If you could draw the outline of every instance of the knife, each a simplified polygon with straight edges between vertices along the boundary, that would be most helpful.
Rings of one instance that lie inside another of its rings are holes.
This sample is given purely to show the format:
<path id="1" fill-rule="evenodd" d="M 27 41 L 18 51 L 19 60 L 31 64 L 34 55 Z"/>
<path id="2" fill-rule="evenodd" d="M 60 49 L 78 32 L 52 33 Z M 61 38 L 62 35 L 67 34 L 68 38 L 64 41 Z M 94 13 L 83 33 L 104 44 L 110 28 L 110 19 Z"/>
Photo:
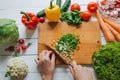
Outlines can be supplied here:
<path id="1" fill-rule="evenodd" d="M 49 45 L 45 44 L 42 43 L 42 44 L 55 52 L 66 64 L 71 65 L 71 64 L 73 60 L 71 56 L 66 54 L 62 52 L 60 52 L 54 48 Z"/>

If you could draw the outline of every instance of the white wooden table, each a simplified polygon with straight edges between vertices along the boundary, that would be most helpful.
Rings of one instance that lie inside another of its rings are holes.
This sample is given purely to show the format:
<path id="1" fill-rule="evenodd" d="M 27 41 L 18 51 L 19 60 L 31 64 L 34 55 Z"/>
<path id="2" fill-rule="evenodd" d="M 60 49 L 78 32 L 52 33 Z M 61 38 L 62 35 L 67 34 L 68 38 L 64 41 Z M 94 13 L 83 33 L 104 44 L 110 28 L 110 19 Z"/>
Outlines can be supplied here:
<path id="1" fill-rule="evenodd" d="M 40 74 L 37 69 L 36 67 L 37 67 L 34 61 L 35 57 L 36 58 L 38 51 L 38 29 L 37 29 L 34 31 L 30 31 L 26 30 L 25 26 L 22 24 L 21 20 L 21 16 L 20 11 L 24 11 L 28 12 L 26 11 L 34 12 L 35 14 L 39 11 L 43 9 L 50 4 L 49 3 L 50 0 L 0 0 L 0 18 L 9 18 L 15 20 L 16 20 L 16 24 L 18 25 L 19 29 L 20 38 L 24 38 L 27 45 L 28 42 L 32 42 L 32 45 L 27 49 L 26 53 L 22 54 L 22 51 L 20 57 L 23 58 L 28 65 L 29 67 L 29 72 L 25 79 L 26 80 L 41 80 L 41 78 Z M 5 52 L 4 49 L 9 46 L 7 45 L 1 45 L 0 43 L 0 80 L 10 80 L 10 78 L 5 78 L 4 75 L 6 71 L 6 65 L 8 60 L 12 57 L 13 53 Z M 73 80 L 73 78 L 67 66 L 63 65 L 60 65 L 56 66 L 54 77 L 54 80 Z M 81 7 L 81 11 L 88 9 L 86 7 L 88 3 L 92 1 L 97 1 L 95 0 L 71 0 L 73 4 L 74 2 L 79 3 Z M 96 80 L 96 79 L 93 68 L 92 68 L 91 65 L 87 66 L 92 71 L 94 78 L 94 80 Z M 101 36 L 102 44 L 106 44 L 106 42 L 103 36 L 102 32 L 101 31 Z M 90 19 L 93 21 L 97 20 L 96 19 L 94 16 Z M 66 0 L 62 0 L 63 2 Z M 10 45 L 12 45 L 11 43 Z"/>

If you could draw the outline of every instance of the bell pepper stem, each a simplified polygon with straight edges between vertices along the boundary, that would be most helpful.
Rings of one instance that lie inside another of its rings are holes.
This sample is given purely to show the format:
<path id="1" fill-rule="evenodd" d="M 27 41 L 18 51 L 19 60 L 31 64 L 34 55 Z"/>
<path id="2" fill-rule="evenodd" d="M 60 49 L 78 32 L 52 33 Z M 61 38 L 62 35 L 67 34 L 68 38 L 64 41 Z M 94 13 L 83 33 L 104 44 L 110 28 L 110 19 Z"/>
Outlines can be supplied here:
<path id="1" fill-rule="evenodd" d="M 27 20 L 27 21 L 31 20 L 31 17 L 27 14 L 25 12 L 21 11 L 20 13 L 25 15 Z"/>
<path id="2" fill-rule="evenodd" d="M 53 7 L 52 2 L 55 0 L 51 0 L 50 3 L 50 9 L 54 8 Z"/>

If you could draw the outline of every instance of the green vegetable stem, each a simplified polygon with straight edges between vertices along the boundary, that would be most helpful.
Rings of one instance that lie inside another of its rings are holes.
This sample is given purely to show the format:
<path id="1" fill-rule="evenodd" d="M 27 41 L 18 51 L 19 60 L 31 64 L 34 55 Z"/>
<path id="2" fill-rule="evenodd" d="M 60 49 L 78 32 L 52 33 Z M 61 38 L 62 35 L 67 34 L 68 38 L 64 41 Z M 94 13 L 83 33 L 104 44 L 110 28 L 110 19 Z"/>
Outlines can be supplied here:
<path id="1" fill-rule="evenodd" d="M 60 7 L 61 7 L 61 1 L 63 0 L 56 0 L 56 4 Z"/>
<path id="2" fill-rule="evenodd" d="M 14 48 L 15 56 L 15 57 L 19 57 L 19 53 L 17 52 L 16 48 Z"/>
<path id="3" fill-rule="evenodd" d="M 51 0 L 50 3 L 50 9 L 54 8 L 53 7 L 53 4 L 52 4 L 54 0 Z"/>
<path id="4" fill-rule="evenodd" d="M 61 9 L 62 12 L 66 12 L 68 9 L 71 3 L 71 0 L 65 0 L 65 1 Z"/>
<path id="5" fill-rule="evenodd" d="M 26 14 L 25 12 L 21 11 L 20 13 L 25 15 L 27 20 L 27 21 L 31 20 L 31 17 Z"/>
<path id="6" fill-rule="evenodd" d="M 6 72 L 5 75 L 5 77 L 9 77 L 10 76 L 10 72 Z"/>

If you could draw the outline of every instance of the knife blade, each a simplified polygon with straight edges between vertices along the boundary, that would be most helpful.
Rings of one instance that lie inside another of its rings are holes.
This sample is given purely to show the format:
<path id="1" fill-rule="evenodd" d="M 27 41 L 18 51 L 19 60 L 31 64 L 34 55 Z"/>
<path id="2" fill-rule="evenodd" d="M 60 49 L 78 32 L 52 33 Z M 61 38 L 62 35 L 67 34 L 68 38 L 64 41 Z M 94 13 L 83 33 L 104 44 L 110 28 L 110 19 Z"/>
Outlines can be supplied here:
<path id="1" fill-rule="evenodd" d="M 60 52 L 54 48 L 49 45 L 45 44 L 42 43 L 42 44 L 55 52 L 65 63 L 71 65 L 71 64 L 73 60 L 71 56 L 70 55 L 66 55 L 65 53 Z"/>

